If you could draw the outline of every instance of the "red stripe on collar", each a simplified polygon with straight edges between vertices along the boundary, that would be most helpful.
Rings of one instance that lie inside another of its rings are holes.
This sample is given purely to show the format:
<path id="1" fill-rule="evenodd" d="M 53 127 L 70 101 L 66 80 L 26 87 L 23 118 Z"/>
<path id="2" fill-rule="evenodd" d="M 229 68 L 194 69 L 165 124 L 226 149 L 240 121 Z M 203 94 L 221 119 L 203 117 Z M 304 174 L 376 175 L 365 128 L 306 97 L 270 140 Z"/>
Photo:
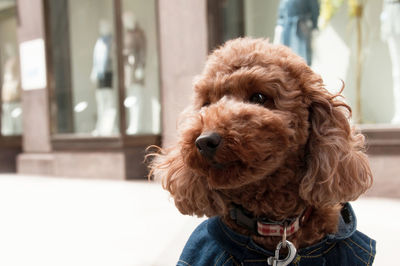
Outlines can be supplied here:
<path id="1" fill-rule="evenodd" d="M 261 221 L 257 221 L 257 231 L 260 235 L 265 236 L 282 236 L 284 233 L 284 225 L 276 224 L 266 224 Z M 299 217 L 297 217 L 291 224 L 287 225 L 286 230 L 286 235 L 289 236 L 297 232 L 300 227 Z"/>

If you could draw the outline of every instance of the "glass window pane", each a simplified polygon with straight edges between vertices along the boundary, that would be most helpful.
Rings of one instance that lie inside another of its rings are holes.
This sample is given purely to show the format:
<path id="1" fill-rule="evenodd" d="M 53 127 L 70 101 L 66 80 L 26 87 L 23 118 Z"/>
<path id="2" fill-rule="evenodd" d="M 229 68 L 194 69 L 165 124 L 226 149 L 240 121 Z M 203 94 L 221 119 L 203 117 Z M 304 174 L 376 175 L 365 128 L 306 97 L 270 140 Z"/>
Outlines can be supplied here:
<path id="1" fill-rule="evenodd" d="M 145 1 L 137 0 L 122 0 L 123 48 L 124 82 L 126 99 L 125 97 L 124 104 L 126 110 L 126 134 L 160 134 L 160 113 L 159 90 L 159 75 L 157 35 L 156 0 Z"/>
<path id="2" fill-rule="evenodd" d="M 348 104 L 352 106 L 353 112 L 353 122 L 371 125 L 376 124 L 383 124 L 390 127 L 400 127 L 400 34 L 398 16 L 400 12 L 400 1 L 355 1 L 351 6 L 345 1 L 291 0 L 254 0 L 250 1 L 238 0 L 208 0 L 208 15 L 209 43 L 210 51 L 227 40 L 244 35 L 259 38 L 265 38 L 273 42 L 287 45 L 295 52 L 304 58 L 313 70 L 321 75 L 328 90 L 334 94 L 341 90 L 343 80 L 345 84 L 344 95 Z M 232 18 L 231 14 L 235 14 L 236 21 Z"/>
<path id="3" fill-rule="evenodd" d="M 22 132 L 22 119 L 21 96 L 21 88 L 17 36 L 17 25 L 15 1 L 0 1 L 0 69 L 1 107 L 1 134 L 5 136 L 14 135 L 20 135 Z"/>
<path id="4" fill-rule="evenodd" d="M 107 0 L 47 0 L 49 43 L 51 47 L 50 66 L 52 74 L 52 109 L 53 129 L 54 133 L 66 133 L 89 134 L 93 136 L 111 136 L 119 133 L 118 124 L 119 115 L 117 102 L 118 96 L 117 89 L 118 85 L 117 58 L 115 46 L 114 21 L 113 15 L 114 11 L 113 1 Z"/>

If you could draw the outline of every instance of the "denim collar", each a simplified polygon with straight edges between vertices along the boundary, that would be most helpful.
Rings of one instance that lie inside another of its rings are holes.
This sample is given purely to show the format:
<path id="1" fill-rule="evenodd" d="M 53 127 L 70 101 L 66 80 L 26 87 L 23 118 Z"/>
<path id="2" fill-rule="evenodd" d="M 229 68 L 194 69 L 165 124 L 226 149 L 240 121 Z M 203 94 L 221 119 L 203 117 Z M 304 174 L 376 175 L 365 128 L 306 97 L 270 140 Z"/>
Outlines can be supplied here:
<path id="1" fill-rule="evenodd" d="M 273 251 L 265 250 L 254 242 L 251 237 L 239 234 L 230 229 L 222 222 L 221 217 L 211 217 L 208 222 L 208 232 L 215 237 L 218 242 L 225 250 L 238 259 L 242 261 L 247 260 L 257 260 L 264 259 L 267 257 L 274 256 Z M 305 257 L 308 255 L 312 254 L 313 256 L 328 252 L 334 246 L 336 242 L 350 237 L 356 230 L 356 217 L 350 203 L 345 203 L 341 211 L 341 215 L 339 221 L 338 232 L 334 234 L 328 234 L 323 240 L 311 246 L 298 250 L 298 254 Z"/>

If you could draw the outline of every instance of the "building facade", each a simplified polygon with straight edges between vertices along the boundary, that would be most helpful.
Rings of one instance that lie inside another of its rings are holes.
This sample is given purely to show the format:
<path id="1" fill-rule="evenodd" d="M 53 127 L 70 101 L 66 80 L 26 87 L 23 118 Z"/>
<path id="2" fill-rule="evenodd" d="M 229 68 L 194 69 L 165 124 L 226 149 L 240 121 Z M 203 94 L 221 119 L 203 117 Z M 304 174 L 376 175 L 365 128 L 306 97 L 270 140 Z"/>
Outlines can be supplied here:
<path id="1" fill-rule="evenodd" d="M 191 98 L 192 79 L 201 71 L 209 51 L 229 39 L 244 36 L 274 39 L 280 1 L 247 0 L 149 0 L 7 0 L 0 2 L 0 77 L 2 105 L 0 149 L 1 171 L 15 171 L 19 173 L 77 177 L 124 179 L 141 179 L 146 177 L 144 158 L 148 145 L 170 145 L 176 137 L 176 119 Z M 357 69 L 355 32 L 351 31 L 353 23 L 342 6 L 326 27 L 320 29 L 314 40 L 313 68 L 320 73 L 332 91 L 336 91 L 340 77 L 348 86 L 344 93 L 353 107 L 361 101 L 361 108 L 356 108 L 356 116 L 362 117 L 359 126 L 367 137 L 369 155 L 376 176 L 391 176 L 399 170 L 398 161 L 400 154 L 400 124 L 391 122 L 396 104 L 393 100 L 392 64 L 387 45 L 380 37 L 380 13 L 383 8 L 383 1 L 373 1 L 364 8 L 363 24 L 369 34 L 364 35 L 361 95 L 357 95 L 355 68 Z"/>

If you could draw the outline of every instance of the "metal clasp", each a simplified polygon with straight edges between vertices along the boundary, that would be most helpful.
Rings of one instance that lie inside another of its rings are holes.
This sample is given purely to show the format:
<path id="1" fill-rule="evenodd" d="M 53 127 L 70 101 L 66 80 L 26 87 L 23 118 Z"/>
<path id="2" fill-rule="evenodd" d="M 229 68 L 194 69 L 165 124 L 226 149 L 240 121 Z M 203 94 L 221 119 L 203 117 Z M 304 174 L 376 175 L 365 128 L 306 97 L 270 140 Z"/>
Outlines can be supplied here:
<path id="1" fill-rule="evenodd" d="M 284 266 L 290 264 L 294 259 L 296 255 L 297 251 L 295 247 L 291 242 L 287 240 L 287 224 L 285 223 L 282 237 L 282 241 L 280 241 L 276 247 L 274 257 L 270 257 L 267 259 L 268 265 L 275 266 Z M 280 250 L 283 246 L 283 248 L 288 248 L 288 253 L 286 257 L 286 258 L 280 260 L 279 258 L 279 254 Z"/>
<path id="2" fill-rule="evenodd" d="M 285 243 L 288 249 L 288 253 L 285 259 L 279 259 L 279 254 L 280 250 L 283 246 L 283 242 L 281 240 L 278 244 L 275 251 L 275 255 L 274 257 L 270 257 L 267 259 L 268 265 L 275 266 L 285 266 L 291 263 L 294 259 L 296 255 L 297 251 L 294 245 L 290 241 L 286 240 Z"/>

